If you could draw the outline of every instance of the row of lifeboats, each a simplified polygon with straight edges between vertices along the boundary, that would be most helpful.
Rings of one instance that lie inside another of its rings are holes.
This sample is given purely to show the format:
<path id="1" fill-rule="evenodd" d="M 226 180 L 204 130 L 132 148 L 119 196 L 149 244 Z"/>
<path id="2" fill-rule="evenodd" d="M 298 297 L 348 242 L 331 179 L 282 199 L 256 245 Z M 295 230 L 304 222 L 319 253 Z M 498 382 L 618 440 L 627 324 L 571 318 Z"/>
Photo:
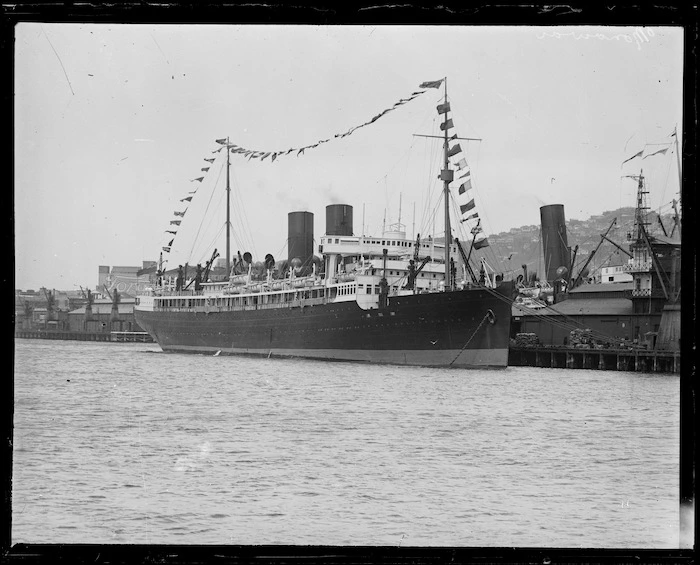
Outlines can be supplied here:
<path id="1" fill-rule="evenodd" d="M 231 282 L 232 286 L 224 290 L 224 294 L 241 294 L 256 293 L 305 288 L 310 288 L 315 286 L 319 286 L 323 283 L 319 277 L 311 276 L 292 279 L 258 282 L 251 284 L 247 284 L 247 281 L 241 282 L 237 280 Z"/>

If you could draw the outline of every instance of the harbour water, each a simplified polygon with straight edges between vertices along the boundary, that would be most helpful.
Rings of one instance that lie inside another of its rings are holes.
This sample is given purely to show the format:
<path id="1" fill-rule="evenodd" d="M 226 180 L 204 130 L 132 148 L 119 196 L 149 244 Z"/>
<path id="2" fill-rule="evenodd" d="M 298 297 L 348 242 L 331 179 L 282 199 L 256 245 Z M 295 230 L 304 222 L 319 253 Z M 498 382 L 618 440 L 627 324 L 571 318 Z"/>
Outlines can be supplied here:
<path id="1" fill-rule="evenodd" d="M 165 354 L 156 345 L 15 340 L 15 388 L 12 543 L 245 544 L 618 548 L 677 548 L 679 543 L 679 375 L 515 367 L 503 370 L 465 371 L 259 358 Z"/>

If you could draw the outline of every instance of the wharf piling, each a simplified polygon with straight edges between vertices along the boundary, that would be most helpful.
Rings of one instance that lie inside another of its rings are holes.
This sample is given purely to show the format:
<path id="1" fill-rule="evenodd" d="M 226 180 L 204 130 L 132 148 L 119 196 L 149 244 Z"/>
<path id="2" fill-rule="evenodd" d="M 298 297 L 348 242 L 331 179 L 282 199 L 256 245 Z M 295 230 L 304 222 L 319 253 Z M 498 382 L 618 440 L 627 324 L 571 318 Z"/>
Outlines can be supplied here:
<path id="1" fill-rule="evenodd" d="M 65 331 L 63 330 L 15 330 L 15 338 L 32 339 L 39 339 L 62 340 L 85 341 L 103 342 L 152 343 L 153 339 L 147 332 L 123 331 L 99 332 Z"/>
<path id="2" fill-rule="evenodd" d="M 521 366 L 538 367 L 626 371 L 652 373 L 680 373 L 680 353 L 672 351 L 663 351 L 636 349 L 611 349 L 577 348 L 550 346 L 527 346 L 515 347 L 511 346 L 509 350 L 508 366 Z"/>

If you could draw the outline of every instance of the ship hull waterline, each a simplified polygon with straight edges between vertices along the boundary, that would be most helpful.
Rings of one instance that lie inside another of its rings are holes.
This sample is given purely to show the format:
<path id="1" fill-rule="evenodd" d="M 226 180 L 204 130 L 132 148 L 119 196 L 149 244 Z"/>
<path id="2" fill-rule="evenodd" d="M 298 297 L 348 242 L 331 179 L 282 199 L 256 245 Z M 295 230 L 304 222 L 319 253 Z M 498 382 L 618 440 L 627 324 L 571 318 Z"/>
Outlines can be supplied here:
<path id="1" fill-rule="evenodd" d="M 507 366 L 511 315 L 511 284 L 503 282 L 497 290 L 475 287 L 458 291 L 389 297 L 387 308 L 364 310 L 353 301 L 306 306 L 302 303 L 282 308 L 253 307 L 243 310 L 219 311 L 215 308 L 202 308 L 197 311 L 135 310 L 136 322 L 150 334 L 165 352 L 300 358 L 436 367 L 475 368 L 502 368 Z"/>

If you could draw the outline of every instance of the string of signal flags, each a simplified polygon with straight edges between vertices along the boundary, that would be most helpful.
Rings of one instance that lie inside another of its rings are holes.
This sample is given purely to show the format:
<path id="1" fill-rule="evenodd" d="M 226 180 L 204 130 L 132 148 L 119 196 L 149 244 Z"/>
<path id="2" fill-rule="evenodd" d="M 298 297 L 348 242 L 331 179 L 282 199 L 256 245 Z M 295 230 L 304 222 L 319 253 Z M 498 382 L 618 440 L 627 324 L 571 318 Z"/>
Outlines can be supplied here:
<path id="1" fill-rule="evenodd" d="M 214 140 L 221 146 L 211 153 L 216 153 L 225 147 L 233 154 L 237 154 L 250 159 L 257 159 L 261 162 L 269 158 L 272 163 L 278 158 L 294 154 L 298 157 L 306 151 L 337 139 L 345 138 L 361 128 L 371 125 L 388 113 L 413 100 L 432 89 L 440 88 L 445 78 L 434 81 L 424 81 L 419 86 L 419 90 L 414 91 L 408 97 L 402 98 L 367 121 L 351 128 L 344 132 L 308 145 L 277 151 L 264 151 L 251 149 L 230 143 L 227 138 L 223 138 Z M 450 149 L 450 159 L 457 157 L 453 162 L 461 173 L 460 178 L 464 181 L 459 188 L 459 195 L 465 195 L 471 186 L 470 172 L 464 158 L 460 153 L 462 148 L 457 144 Z M 169 221 L 171 228 L 165 232 L 172 236 L 167 244 L 161 248 L 165 253 L 170 253 L 177 231 L 173 226 L 178 227 L 184 218 L 187 208 L 181 211 L 174 211 L 175 218 Z M 460 209 L 465 218 L 461 221 L 478 220 L 478 213 L 474 213 L 474 200 L 472 199 L 465 204 L 460 205 Z M 208 165 L 200 169 L 205 175 L 194 178 L 190 182 L 202 183 L 215 158 L 204 158 Z M 197 192 L 196 188 L 179 201 L 189 203 Z M 450 110 L 448 102 L 438 106 L 438 113 L 443 114 Z M 454 127 L 453 121 L 449 119 L 446 125 L 447 129 Z M 441 129 L 445 130 L 445 124 L 441 124 Z M 481 245 L 489 245 L 486 240 Z"/>
<path id="2" fill-rule="evenodd" d="M 420 84 L 419 89 L 413 92 L 407 98 L 402 98 L 367 121 L 351 128 L 343 133 L 336 134 L 332 137 L 320 140 L 312 144 L 296 148 L 291 148 L 280 151 L 263 151 L 250 149 L 231 143 L 225 138 L 215 140 L 221 147 L 211 152 L 215 154 L 225 147 L 233 154 L 238 154 L 249 159 L 260 159 L 261 162 L 270 157 L 270 162 L 274 162 L 277 158 L 296 153 L 297 158 L 307 150 L 312 149 L 336 139 L 347 137 L 357 130 L 372 124 L 388 113 L 420 96 L 430 89 L 436 89 L 440 87 L 445 79 L 434 81 L 427 81 Z M 173 236 L 167 244 L 161 248 L 165 253 L 170 253 L 177 231 L 172 226 L 179 227 L 188 208 L 184 210 L 174 212 L 175 219 L 170 220 L 171 229 L 164 232 Z M 183 202 L 190 202 L 197 189 L 189 192 L 187 196 L 179 200 Z M 202 183 L 206 175 L 203 175 L 190 180 L 190 182 Z M 211 166 L 206 166 L 200 169 L 206 174 Z M 210 164 L 214 162 L 216 158 L 204 158 Z"/>

